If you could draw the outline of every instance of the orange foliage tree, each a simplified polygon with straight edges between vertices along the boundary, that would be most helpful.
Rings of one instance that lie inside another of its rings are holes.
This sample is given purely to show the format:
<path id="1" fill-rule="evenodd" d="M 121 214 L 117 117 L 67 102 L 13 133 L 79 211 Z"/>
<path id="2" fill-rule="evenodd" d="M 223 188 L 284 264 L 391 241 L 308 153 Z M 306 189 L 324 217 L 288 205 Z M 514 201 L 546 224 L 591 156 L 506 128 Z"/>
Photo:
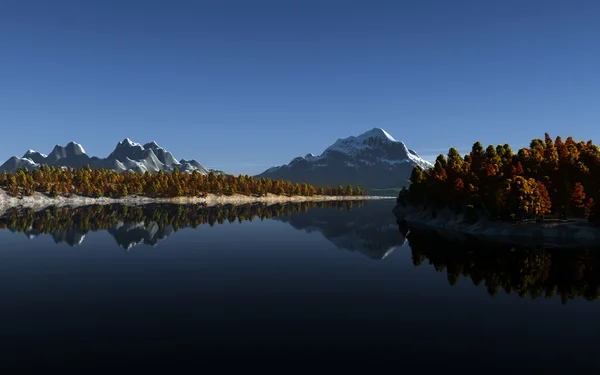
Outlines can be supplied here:
<path id="1" fill-rule="evenodd" d="M 474 144 L 470 153 L 461 158 L 455 148 L 450 149 L 447 156 L 439 155 L 433 168 L 423 169 L 417 166 L 412 172 L 409 188 L 402 191 L 399 200 L 406 204 L 441 207 L 447 207 L 458 212 L 464 211 L 471 206 L 481 211 L 488 212 L 491 217 L 506 219 L 536 218 L 551 215 L 557 217 L 586 217 L 593 221 L 598 219 L 596 203 L 600 201 L 600 150 L 591 140 L 586 142 L 577 142 L 570 136 L 564 142 L 560 136 L 553 139 L 546 133 L 544 139 L 533 139 L 528 148 L 522 148 L 515 154 L 508 144 L 495 146 L 491 145 L 484 149 L 479 141 Z"/>
<path id="2" fill-rule="evenodd" d="M 172 173 L 161 171 L 154 174 L 146 172 L 142 174 L 129 172 L 121 173 L 104 169 L 92 169 L 88 166 L 77 169 L 62 167 L 50 167 L 44 165 L 39 169 L 32 170 L 21 169 L 13 173 L 0 172 L 0 188 L 6 191 L 13 196 L 26 196 L 38 192 L 55 197 L 77 195 L 89 197 L 121 197 L 129 195 L 158 198 L 169 197 L 205 197 L 209 194 L 224 195 L 240 194 L 250 196 L 264 196 L 269 194 L 290 196 L 294 195 L 303 196 L 328 195 L 363 196 L 368 192 L 358 187 L 319 188 L 306 184 L 299 184 L 288 181 L 263 178 L 258 179 L 245 175 L 234 176 L 214 173 L 202 174 L 196 171 L 192 173 L 182 173 L 176 167 Z"/>

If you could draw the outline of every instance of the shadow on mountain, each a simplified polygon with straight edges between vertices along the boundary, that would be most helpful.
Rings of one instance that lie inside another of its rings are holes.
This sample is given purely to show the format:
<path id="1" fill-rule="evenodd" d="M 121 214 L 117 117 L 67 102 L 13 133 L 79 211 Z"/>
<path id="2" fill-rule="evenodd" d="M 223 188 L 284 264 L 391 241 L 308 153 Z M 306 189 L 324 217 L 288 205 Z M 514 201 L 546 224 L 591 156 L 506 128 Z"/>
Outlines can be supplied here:
<path id="1" fill-rule="evenodd" d="M 316 211 L 348 212 L 364 205 L 363 201 L 333 201 L 331 202 L 306 202 L 268 205 L 258 204 L 210 206 L 198 205 L 154 204 L 135 206 L 113 205 L 95 205 L 75 208 L 61 207 L 50 207 L 37 212 L 27 208 L 15 208 L 0 216 L 0 229 L 4 228 L 14 232 L 24 233 L 30 239 L 43 235 L 50 235 L 56 243 L 66 243 L 71 246 L 80 246 L 88 232 L 105 231 L 111 234 L 119 246 L 128 249 L 140 244 L 153 246 L 185 227 L 196 228 L 200 225 L 207 224 L 212 227 L 217 224 L 269 219 L 299 213 L 305 213 Z"/>
<path id="2" fill-rule="evenodd" d="M 296 229 L 308 232 L 320 232 L 324 237 L 338 248 L 351 251 L 357 251 L 373 259 L 383 259 L 390 255 L 396 248 L 404 245 L 406 232 L 398 231 L 398 224 L 396 218 L 389 214 L 390 207 L 394 205 L 393 201 L 381 200 L 383 201 L 370 201 L 365 205 L 353 209 L 350 205 L 348 210 L 310 210 L 305 213 L 293 213 L 289 215 L 275 218 L 275 219 L 289 224 Z"/>
<path id="3" fill-rule="evenodd" d="M 472 237 L 458 238 L 450 238 L 433 231 L 427 231 L 411 228 L 407 238 L 412 254 L 412 258 L 414 266 L 422 266 L 426 261 L 439 272 L 445 272 L 450 285 L 455 286 L 462 277 L 469 280 L 476 286 L 485 285 L 490 296 L 495 296 L 502 290 L 507 294 L 513 294 L 534 299 L 560 296 L 562 303 L 566 304 L 568 300 L 583 298 L 590 301 L 598 299 L 600 295 L 600 248 L 550 248 L 538 246 L 509 245 L 478 240 Z M 401 230 L 406 230 L 405 224 L 399 223 Z"/>

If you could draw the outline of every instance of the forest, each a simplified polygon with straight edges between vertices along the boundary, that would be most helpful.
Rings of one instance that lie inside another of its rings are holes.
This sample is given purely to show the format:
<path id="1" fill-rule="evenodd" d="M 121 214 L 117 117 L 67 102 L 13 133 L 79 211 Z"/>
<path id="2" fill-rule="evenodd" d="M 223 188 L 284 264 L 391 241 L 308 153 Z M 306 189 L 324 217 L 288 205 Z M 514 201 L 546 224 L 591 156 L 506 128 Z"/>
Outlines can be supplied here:
<path id="1" fill-rule="evenodd" d="M 587 218 L 591 222 L 598 223 L 598 207 L 596 203 L 600 201 L 600 149 L 590 141 L 575 141 L 570 137 L 563 141 L 560 136 L 553 139 L 546 133 L 545 138 L 532 140 L 528 148 L 522 148 L 515 154 L 508 144 L 495 146 L 489 145 L 485 150 L 479 141 L 474 144 L 470 153 L 462 157 L 455 148 L 450 148 L 448 155 L 438 155 L 433 168 L 423 170 L 417 166 L 412 171 L 409 187 L 401 190 L 397 202 L 402 205 L 422 206 L 432 209 L 448 208 L 457 213 L 464 213 L 469 220 L 477 221 L 482 211 L 489 219 L 510 221 L 528 219 L 549 219 Z"/>
<path id="2" fill-rule="evenodd" d="M 182 173 L 176 168 L 171 174 L 160 171 L 156 174 L 127 172 L 123 173 L 104 169 L 92 169 L 88 166 L 76 169 L 64 167 L 49 167 L 44 164 L 41 168 L 30 171 L 24 168 L 12 173 L 4 172 L 0 174 L 0 188 L 14 197 L 28 196 L 38 192 L 54 197 L 62 196 L 67 197 L 74 195 L 89 197 L 104 197 L 117 198 L 129 196 L 142 196 L 156 198 L 185 197 L 205 197 L 209 194 L 229 196 L 236 194 L 251 196 L 266 196 L 270 194 L 281 196 L 366 196 L 368 191 L 353 186 L 320 187 L 264 178 L 258 179 L 245 175 L 238 176 L 210 173 L 205 175 L 195 171 L 191 173 Z"/>
<path id="3" fill-rule="evenodd" d="M 549 298 L 559 295 L 564 305 L 569 301 L 580 297 L 592 302 L 600 297 L 600 248 L 584 249 L 566 249 L 502 245 L 473 240 L 469 242 L 459 241 L 452 241 L 429 231 L 421 231 L 411 228 L 408 238 L 414 266 L 426 264 L 433 266 L 438 272 L 446 272 L 449 284 L 453 286 L 457 284 L 461 277 L 468 279 L 476 286 L 484 285 L 490 296 L 496 296 L 502 289 L 507 294 L 515 293 L 524 298 L 538 299 L 542 297 Z M 401 224 L 400 232 L 407 232 Z"/>
<path id="4" fill-rule="evenodd" d="M 156 223 L 161 231 L 166 226 L 171 226 L 176 232 L 179 228 L 188 227 L 194 228 L 204 224 L 211 225 L 247 221 L 252 221 L 256 218 L 263 220 L 274 217 L 285 216 L 295 212 L 305 212 L 311 208 L 326 208 L 342 210 L 350 210 L 366 203 L 366 201 L 358 200 L 354 201 L 300 202 L 272 205 L 258 204 L 207 206 L 203 205 L 153 204 L 136 206 L 116 205 L 95 205 L 76 208 L 60 207 L 53 206 L 37 212 L 30 208 L 12 208 L 0 217 L 0 229 L 7 229 L 18 232 L 34 231 L 47 234 L 59 231 L 77 230 L 83 233 L 107 229 L 121 222 L 144 222 L 147 228 L 152 222 Z"/>

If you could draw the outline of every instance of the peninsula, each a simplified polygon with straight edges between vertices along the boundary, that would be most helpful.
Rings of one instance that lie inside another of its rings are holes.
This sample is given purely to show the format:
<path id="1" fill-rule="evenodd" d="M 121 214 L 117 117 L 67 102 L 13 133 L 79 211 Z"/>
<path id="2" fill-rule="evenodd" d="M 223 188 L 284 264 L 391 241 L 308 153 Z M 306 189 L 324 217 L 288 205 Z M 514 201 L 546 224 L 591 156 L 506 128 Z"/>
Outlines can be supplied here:
<path id="1" fill-rule="evenodd" d="M 256 202 L 277 203 L 290 202 L 380 199 L 389 199 L 394 197 L 369 197 L 367 191 L 359 187 L 345 186 L 319 188 L 306 184 L 295 184 L 287 181 L 264 178 L 258 179 L 248 176 L 237 176 L 218 174 L 211 170 L 207 175 L 198 172 L 182 173 L 176 167 L 172 172 L 144 173 L 126 172 L 122 173 L 105 169 L 91 169 L 88 165 L 82 168 L 54 167 L 44 165 L 29 172 L 25 167 L 13 173 L 4 172 L 0 174 L 0 207 L 6 208 L 18 206 L 38 208 L 53 205 L 79 206 L 93 204 L 140 204 L 157 202 L 221 204 L 242 204 Z"/>
<path id="2" fill-rule="evenodd" d="M 599 216 L 597 203 L 600 199 L 600 149 L 591 142 L 576 142 L 569 136 L 564 142 L 561 137 L 552 138 L 546 133 L 545 138 L 532 140 L 528 148 L 522 148 L 515 154 L 508 144 L 495 146 L 491 145 L 484 149 L 479 141 L 474 144 L 470 153 L 462 157 L 455 148 L 450 148 L 447 156 L 439 154 L 432 168 L 424 169 L 417 166 L 413 169 L 408 189 L 403 188 L 399 194 L 394 212 L 398 219 L 414 224 L 487 237 L 525 237 L 549 239 L 553 242 L 567 241 L 600 242 Z"/>

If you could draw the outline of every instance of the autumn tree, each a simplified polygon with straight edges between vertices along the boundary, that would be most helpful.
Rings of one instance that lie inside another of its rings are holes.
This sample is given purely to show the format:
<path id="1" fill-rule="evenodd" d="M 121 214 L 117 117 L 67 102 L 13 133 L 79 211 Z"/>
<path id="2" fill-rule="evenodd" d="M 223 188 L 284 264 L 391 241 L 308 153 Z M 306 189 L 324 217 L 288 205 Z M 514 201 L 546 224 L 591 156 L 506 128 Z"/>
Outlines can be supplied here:
<path id="1" fill-rule="evenodd" d="M 600 201 L 600 180 L 593 177 L 600 175 L 600 149 L 591 142 L 577 142 L 570 136 L 565 142 L 559 136 L 553 141 L 549 134 L 545 134 L 543 139 L 535 139 L 530 142 L 529 147 L 519 149 L 515 155 L 508 144 L 490 145 L 485 149 L 479 142 L 474 143 L 470 153 L 461 158 L 456 149 L 450 148 L 446 158 L 444 154 L 437 157 L 433 167 L 424 170 L 418 166 L 413 169 L 405 202 L 415 205 L 424 204 L 464 211 L 467 207 L 486 212 L 492 217 L 541 217 L 552 215 L 587 217 L 593 222 L 596 202 Z"/>

